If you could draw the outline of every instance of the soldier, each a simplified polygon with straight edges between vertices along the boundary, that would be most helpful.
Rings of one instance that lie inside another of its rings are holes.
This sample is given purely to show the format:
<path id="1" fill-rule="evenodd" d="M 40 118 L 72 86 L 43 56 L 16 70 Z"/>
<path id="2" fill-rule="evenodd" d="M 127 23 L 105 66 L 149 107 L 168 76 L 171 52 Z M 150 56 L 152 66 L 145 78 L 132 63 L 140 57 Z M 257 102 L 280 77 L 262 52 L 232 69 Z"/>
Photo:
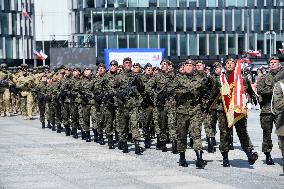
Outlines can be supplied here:
<path id="1" fill-rule="evenodd" d="M 261 128 L 263 129 L 263 134 L 262 151 L 266 156 L 266 164 L 269 165 L 274 165 L 274 163 L 270 153 L 272 149 L 273 146 L 271 138 L 271 135 L 273 127 L 273 122 L 276 123 L 277 117 L 277 116 L 272 114 L 271 111 L 271 100 L 273 92 L 274 85 L 277 79 L 276 78 L 278 73 L 280 73 L 280 62 L 278 57 L 270 57 L 268 61 L 269 68 L 269 72 L 267 74 L 263 75 L 258 79 L 257 86 L 257 92 L 259 96 L 260 94 L 260 102 L 259 100 L 261 110 L 260 117 Z"/>
<path id="2" fill-rule="evenodd" d="M 273 94 L 271 107 L 273 111 L 274 114 L 277 114 L 279 119 L 277 120 L 276 127 L 276 133 L 279 139 L 279 144 L 282 154 L 283 164 L 282 162 L 283 172 L 284 173 L 284 132 L 284 94 L 284 80 L 279 80 L 275 85 L 273 90 Z M 272 68 L 272 65 L 271 66 Z"/>
<path id="3" fill-rule="evenodd" d="M 211 95 L 211 97 L 216 103 L 219 126 L 220 134 L 220 144 L 219 148 L 223 157 L 223 167 L 229 167 L 230 165 L 228 157 L 229 148 L 230 140 L 230 133 L 231 131 L 229 126 L 228 128 L 228 121 L 226 116 L 226 112 L 224 106 L 225 106 L 222 101 L 222 97 L 220 96 L 224 93 L 220 93 L 228 90 L 228 86 L 230 90 L 227 92 L 232 92 L 233 85 L 231 85 L 234 81 L 234 73 L 236 65 L 235 61 L 231 58 L 226 61 L 225 66 L 226 72 L 224 76 L 228 82 L 225 86 L 221 86 L 221 78 L 219 77 L 218 81 L 218 85 L 214 85 L 215 89 L 211 90 L 215 92 L 215 95 Z M 245 115 L 239 119 L 234 125 L 241 144 L 242 149 L 247 154 L 249 165 L 253 165 L 258 158 L 258 154 L 256 152 L 252 152 L 253 147 L 250 141 L 250 138 L 247 131 L 247 119 Z M 243 87 L 247 90 L 247 85 Z M 227 88 L 223 89 L 222 87 L 227 87 Z"/>
<path id="4" fill-rule="evenodd" d="M 10 77 L 7 71 L 7 64 L 1 64 L 0 67 L 0 111 L 1 117 L 8 116 L 10 116 L 9 109 L 10 111 L 10 96 L 9 87 L 11 83 Z"/>

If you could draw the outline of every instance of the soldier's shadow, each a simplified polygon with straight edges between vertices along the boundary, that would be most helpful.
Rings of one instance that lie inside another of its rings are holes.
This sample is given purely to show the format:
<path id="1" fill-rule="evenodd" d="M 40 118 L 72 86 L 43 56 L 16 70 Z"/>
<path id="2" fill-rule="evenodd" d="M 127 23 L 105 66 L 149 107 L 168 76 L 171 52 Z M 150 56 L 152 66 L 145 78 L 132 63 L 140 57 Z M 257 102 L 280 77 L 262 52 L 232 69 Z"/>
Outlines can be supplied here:
<path id="1" fill-rule="evenodd" d="M 283 159 L 281 158 L 273 158 L 273 160 L 275 164 L 279 164 L 281 167 L 283 163 Z M 264 164 L 266 164 L 265 161 L 266 160 L 262 160 Z"/>
<path id="2" fill-rule="evenodd" d="M 229 160 L 232 167 L 244 168 L 253 169 L 254 169 L 254 167 L 250 165 L 249 164 L 247 160 L 241 159 L 231 159 L 233 160 Z"/>

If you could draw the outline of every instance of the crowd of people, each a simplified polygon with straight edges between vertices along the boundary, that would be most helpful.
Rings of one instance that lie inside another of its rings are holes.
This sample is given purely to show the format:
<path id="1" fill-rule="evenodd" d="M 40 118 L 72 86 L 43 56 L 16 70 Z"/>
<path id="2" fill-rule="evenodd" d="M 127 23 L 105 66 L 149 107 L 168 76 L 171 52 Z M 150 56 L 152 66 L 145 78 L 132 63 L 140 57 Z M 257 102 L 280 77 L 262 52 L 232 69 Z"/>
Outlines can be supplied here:
<path id="1" fill-rule="evenodd" d="M 95 71 L 87 66 L 82 70 L 77 67 L 69 67 L 63 66 L 51 71 L 46 67 L 38 67 L 31 70 L 26 64 L 20 67 L 8 68 L 6 64 L 1 64 L 0 79 L 0 110 L 1 116 L 10 116 L 11 112 L 22 116 L 26 119 L 32 119 L 33 113 L 38 111 L 43 129 L 48 128 L 58 133 L 65 132 L 66 136 L 72 136 L 76 139 L 80 138 L 88 142 L 93 141 L 101 145 L 107 144 L 110 149 L 118 148 L 124 153 L 129 153 L 129 143 L 134 144 L 136 154 L 140 154 L 151 147 L 154 138 L 156 138 L 155 149 L 164 152 L 171 150 L 175 154 L 179 154 L 179 166 L 188 167 L 185 155 L 188 146 L 193 149 L 196 155 L 196 168 L 204 168 L 207 163 L 203 158 L 203 149 L 201 133 L 204 126 L 207 144 L 206 149 L 209 153 L 214 153 L 216 144 L 217 122 L 220 134 L 220 142 L 219 149 L 222 155 L 224 167 L 229 167 L 230 163 L 228 155 L 229 151 L 234 149 L 233 142 L 233 128 L 235 128 L 243 150 L 247 157 L 249 165 L 253 165 L 258 158 L 257 152 L 255 152 L 247 130 L 247 114 L 241 114 L 233 123 L 234 127 L 228 123 L 227 108 L 224 99 L 224 90 L 229 99 L 234 86 L 234 73 L 236 66 L 236 60 L 228 58 L 223 65 L 219 62 L 215 62 L 211 70 L 206 69 L 204 62 L 200 60 L 194 61 L 189 59 L 179 64 L 175 70 L 172 62 L 168 60 L 162 60 L 159 67 L 153 67 L 149 62 L 143 67 L 138 63 L 132 63 L 131 57 L 123 59 L 123 64 L 119 66 L 116 60 L 111 60 L 109 71 L 104 64 L 100 63 Z M 266 156 L 266 165 L 273 165 L 274 163 L 270 153 L 273 147 L 271 138 L 273 123 L 276 126 L 280 144 L 284 144 L 283 120 L 284 100 L 282 91 L 284 84 L 284 73 L 277 57 L 271 57 L 268 61 L 269 71 L 265 74 L 260 75 L 257 80 L 257 91 L 253 90 L 248 77 L 243 77 L 243 85 L 247 98 L 257 98 L 261 108 L 260 118 L 263 131 L 262 151 Z M 222 84 L 221 74 L 226 81 Z M 171 148 L 166 147 L 170 142 Z M 282 147 L 282 155 L 284 151 Z"/>

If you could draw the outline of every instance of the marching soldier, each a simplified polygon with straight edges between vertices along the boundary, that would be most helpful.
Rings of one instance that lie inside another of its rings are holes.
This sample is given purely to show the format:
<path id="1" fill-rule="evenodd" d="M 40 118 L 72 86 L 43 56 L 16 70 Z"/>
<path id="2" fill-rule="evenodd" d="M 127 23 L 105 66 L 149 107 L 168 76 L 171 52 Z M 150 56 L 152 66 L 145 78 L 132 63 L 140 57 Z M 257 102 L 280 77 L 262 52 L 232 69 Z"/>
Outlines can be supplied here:
<path id="1" fill-rule="evenodd" d="M 7 64 L 1 64 L 0 67 L 0 111 L 1 117 L 8 116 L 10 116 L 10 112 L 9 114 L 10 108 L 10 94 L 9 87 L 11 83 L 10 77 L 7 71 Z"/>

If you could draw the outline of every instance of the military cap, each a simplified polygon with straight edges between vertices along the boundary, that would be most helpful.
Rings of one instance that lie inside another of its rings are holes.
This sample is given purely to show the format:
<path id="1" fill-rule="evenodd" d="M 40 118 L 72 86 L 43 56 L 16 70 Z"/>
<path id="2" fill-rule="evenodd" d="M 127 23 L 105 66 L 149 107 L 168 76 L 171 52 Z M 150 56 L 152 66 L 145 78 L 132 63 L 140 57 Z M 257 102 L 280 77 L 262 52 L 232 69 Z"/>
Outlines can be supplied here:
<path id="1" fill-rule="evenodd" d="M 148 68 L 148 67 L 152 67 L 151 63 L 147 63 L 144 67 L 144 70 Z"/>
<path id="2" fill-rule="evenodd" d="M 194 63 L 196 64 L 200 63 L 201 64 L 205 64 L 203 60 L 198 60 Z"/>
<path id="3" fill-rule="evenodd" d="M 0 67 L 3 68 L 7 68 L 7 64 L 3 63 L 1 65 L 0 63 Z"/>
<path id="4" fill-rule="evenodd" d="M 76 67 L 72 69 L 74 70 L 72 71 L 77 71 L 81 72 L 81 68 L 80 67 Z"/>
<path id="5" fill-rule="evenodd" d="M 167 59 L 163 59 L 160 63 L 161 65 L 162 62 L 166 62 L 167 64 L 172 65 L 172 62 L 171 61 Z"/>
<path id="6" fill-rule="evenodd" d="M 106 67 L 104 63 L 100 63 L 98 66 L 98 68 L 101 67 L 106 68 Z"/>
<path id="7" fill-rule="evenodd" d="M 143 67 L 138 63 L 134 63 L 133 66 L 133 67 L 138 66 L 141 68 Z"/>
<path id="8" fill-rule="evenodd" d="M 157 67 L 153 67 L 153 71 L 157 71 L 156 70 L 160 71 L 160 68 L 156 66 Z"/>
<path id="9" fill-rule="evenodd" d="M 275 56 L 271 56 L 268 60 L 267 64 L 268 63 L 269 65 L 270 61 L 275 60 L 279 60 L 279 57 Z"/>
<path id="10" fill-rule="evenodd" d="M 17 69 L 21 69 L 23 67 L 19 66 L 18 65 Z"/>
<path id="11" fill-rule="evenodd" d="M 195 61 L 191 60 L 192 59 L 188 59 L 184 62 L 184 66 L 185 64 L 189 64 L 196 65 Z"/>
<path id="12" fill-rule="evenodd" d="M 116 60 L 112 60 L 110 63 L 110 65 L 114 65 L 118 66 L 118 62 Z"/>
<path id="13" fill-rule="evenodd" d="M 177 67 L 179 68 L 185 65 L 185 62 L 180 62 Z"/>
<path id="14" fill-rule="evenodd" d="M 91 68 L 87 66 L 85 68 L 84 66 L 84 71 L 87 70 L 91 70 L 92 72 L 92 68 Z"/>
<path id="15" fill-rule="evenodd" d="M 214 68 L 221 66 L 221 63 L 219 62 L 214 62 L 213 65 Z"/>
<path id="16" fill-rule="evenodd" d="M 127 57 L 123 59 L 123 63 L 127 61 L 133 62 L 132 61 L 130 57 Z"/>
<path id="17" fill-rule="evenodd" d="M 26 64 L 21 64 L 21 68 L 27 68 L 29 66 Z"/>
<path id="18" fill-rule="evenodd" d="M 27 71 L 29 72 L 33 72 L 34 71 L 33 68 L 28 68 Z"/>
<path id="19" fill-rule="evenodd" d="M 122 68 L 123 70 L 123 65 L 119 65 L 118 68 Z"/>

